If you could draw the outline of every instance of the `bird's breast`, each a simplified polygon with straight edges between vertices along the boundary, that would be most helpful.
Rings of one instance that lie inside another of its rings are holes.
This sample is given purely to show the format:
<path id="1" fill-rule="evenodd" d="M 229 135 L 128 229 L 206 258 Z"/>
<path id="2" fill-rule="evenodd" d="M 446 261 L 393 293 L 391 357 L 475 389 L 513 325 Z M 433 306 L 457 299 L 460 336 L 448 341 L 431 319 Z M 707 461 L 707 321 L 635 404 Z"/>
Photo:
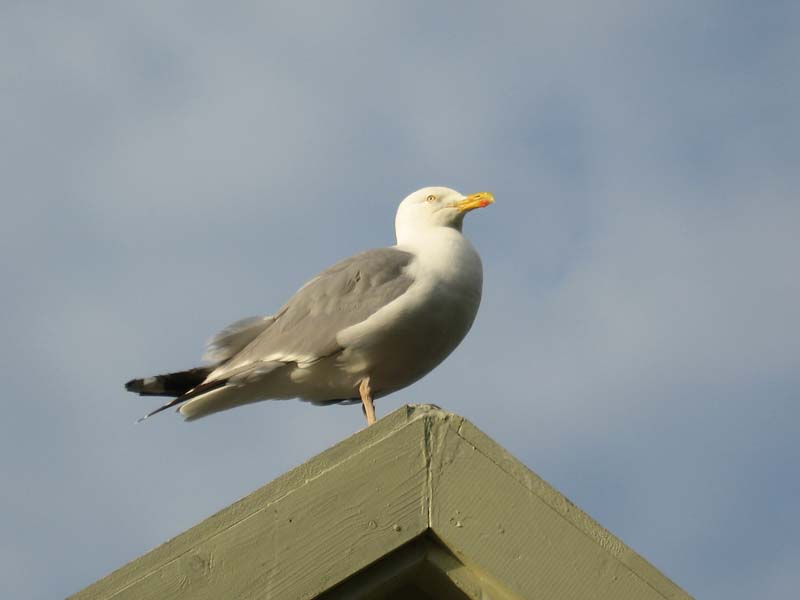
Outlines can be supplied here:
<path id="1" fill-rule="evenodd" d="M 342 332 L 340 342 L 344 348 L 341 358 L 342 367 L 352 372 L 357 371 L 370 376 L 373 388 L 379 395 L 391 392 L 411 384 L 434 368 L 452 352 L 468 332 L 475 318 L 480 303 L 482 286 L 482 271 L 480 259 L 469 243 L 459 234 L 460 239 L 452 243 L 449 239 L 434 252 L 417 251 L 411 269 L 414 281 L 405 293 L 360 324 Z"/>

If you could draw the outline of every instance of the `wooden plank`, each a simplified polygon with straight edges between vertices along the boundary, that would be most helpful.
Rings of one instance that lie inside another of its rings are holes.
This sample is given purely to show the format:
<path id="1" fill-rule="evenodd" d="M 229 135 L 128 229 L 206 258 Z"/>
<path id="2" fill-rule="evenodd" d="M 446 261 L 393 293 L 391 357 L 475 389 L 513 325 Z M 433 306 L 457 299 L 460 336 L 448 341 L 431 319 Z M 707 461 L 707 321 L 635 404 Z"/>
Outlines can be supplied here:
<path id="1" fill-rule="evenodd" d="M 427 547 L 426 560 L 423 567 L 433 580 L 437 574 L 440 579 L 446 579 L 448 583 L 458 589 L 471 600 L 522 600 L 522 598 L 510 592 L 483 572 L 467 566 L 457 559 L 433 534 L 428 533 L 432 540 Z"/>
<path id="2" fill-rule="evenodd" d="M 363 571 L 352 576 L 336 586 L 317 596 L 316 600 L 383 600 L 392 596 L 398 588 L 414 576 L 425 559 L 425 544 L 422 538 L 417 538 L 392 552 L 383 556 Z"/>
<path id="3" fill-rule="evenodd" d="M 433 435 L 436 450 L 431 467 L 431 525 L 433 530 L 461 561 L 476 570 L 490 573 L 491 577 L 522 597 L 633 600 L 689 599 L 688 595 L 506 452 L 494 442 L 463 419 L 454 417 L 440 424 Z"/>
<path id="4" fill-rule="evenodd" d="M 427 465 L 424 453 L 425 421 L 409 409 L 396 412 L 214 516 L 75 595 L 74 599 L 193 599 L 242 597 L 253 598 L 311 598 L 424 531 L 428 523 L 426 495 Z"/>
<path id="5" fill-rule="evenodd" d="M 382 557 L 363 571 L 349 578 L 334 588 L 318 596 L 316 600 L 388 600 L 403 597 L 401 591 L 409 586 L 413 586 L 430 597 L 439 600 L 522 600 L 517 596 L 508 594 L 493 582 L 481 577 L 464 565 L 432 535 L 425 534 L 391 553 Z"/>

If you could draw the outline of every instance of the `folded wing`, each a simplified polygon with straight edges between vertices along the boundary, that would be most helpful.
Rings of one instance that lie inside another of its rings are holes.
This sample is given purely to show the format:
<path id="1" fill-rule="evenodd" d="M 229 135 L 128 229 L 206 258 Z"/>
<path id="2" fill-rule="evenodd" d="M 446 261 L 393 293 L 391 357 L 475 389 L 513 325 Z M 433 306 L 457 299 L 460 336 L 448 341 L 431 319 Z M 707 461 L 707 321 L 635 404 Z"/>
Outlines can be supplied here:
<path id="1" fill-rule="evenodd" d="M 250 365 L 257 369 L 259 363 L 276 361 L 309 364 L 342 350 L 335 338 L 340 331 L 365 320 L 378 310 L 404 293 L 414 281 L 407 268 L 413 260 L 413 254 L 394 248 L 382 248 L 364 252 L 336 263 L 305 284 L 276 314 L 261 321 L 249 319 L 230 326 L 212 339 L 212 356 L 225 357 L 225 361 L 214 370 L 208 380 L 224 378 L 233 373 L 240 373 Z"/>

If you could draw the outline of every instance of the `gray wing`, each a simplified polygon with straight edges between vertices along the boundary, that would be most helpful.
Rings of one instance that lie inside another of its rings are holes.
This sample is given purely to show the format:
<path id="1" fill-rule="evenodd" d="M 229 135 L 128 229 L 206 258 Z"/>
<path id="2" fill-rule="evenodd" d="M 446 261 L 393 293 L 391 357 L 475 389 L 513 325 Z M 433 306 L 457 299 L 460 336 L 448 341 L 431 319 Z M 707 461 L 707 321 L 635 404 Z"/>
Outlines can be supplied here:
<path id="1" fill-rule="evenodd" d="M 273 315 L 263 317 L 250 317 L 236 321 L 218 333 L 209 340 L 203 359 L 212 363 L 224 363 L 242 350 L 267 328 L 274 320 Z"/>
<path id="2" fill-rule="evenodd" d="M 244 320 L 246 335 L 252 334 L 256 328 L 262 328 L 250 342 L 216 371 L 212 378 L 222 377 L 244 365 L 265 361 L 301 362 L 308 363 L 333 354 L 341 349 L 336 340 L 337 332 L 363 321 L 378 310 L 404 293 L 414 281 L 405 269 L 413 259 L 413 255 L 395 248 L 382 248 L 364 252 L 338 262 L 305 284 L 275 315 L 260 322 L 253 320 Z M 216 337 L 224 336 L 224 331 Z"/>

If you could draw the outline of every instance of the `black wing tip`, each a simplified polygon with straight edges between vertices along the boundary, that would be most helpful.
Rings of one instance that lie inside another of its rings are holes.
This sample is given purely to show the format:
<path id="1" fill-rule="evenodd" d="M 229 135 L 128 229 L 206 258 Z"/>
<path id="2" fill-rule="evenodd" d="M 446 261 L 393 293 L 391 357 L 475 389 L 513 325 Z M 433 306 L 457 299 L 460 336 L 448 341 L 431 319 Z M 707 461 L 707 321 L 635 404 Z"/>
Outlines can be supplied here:
<path id="1" fill-rule="evenodd" d="M 142 388 L 144 381 L 143 379 L 132 379 L 125 383 L 125 389 L 130 392 L 134 392 L 141 393 Z"/>
<path id="2" fill-rule="evenodd" d="M 189 392 L 201 384 L 212 371 L 213 367 L 198 367 L 192 369 L 130 380 L 125 385 L 126 390 L 144 396 L 163 396 L 178 397 Z"/>
<path id="3" fill-rule="evenodd" d="M 133 379 L 125 383 L 125 389 L 130 392 L 136 393 L 141 396 L 155 396 L 172 395 L 165 392 L 162 387 L 152 389 L 155 378 L 140 378 L 138 379 Z"/>

